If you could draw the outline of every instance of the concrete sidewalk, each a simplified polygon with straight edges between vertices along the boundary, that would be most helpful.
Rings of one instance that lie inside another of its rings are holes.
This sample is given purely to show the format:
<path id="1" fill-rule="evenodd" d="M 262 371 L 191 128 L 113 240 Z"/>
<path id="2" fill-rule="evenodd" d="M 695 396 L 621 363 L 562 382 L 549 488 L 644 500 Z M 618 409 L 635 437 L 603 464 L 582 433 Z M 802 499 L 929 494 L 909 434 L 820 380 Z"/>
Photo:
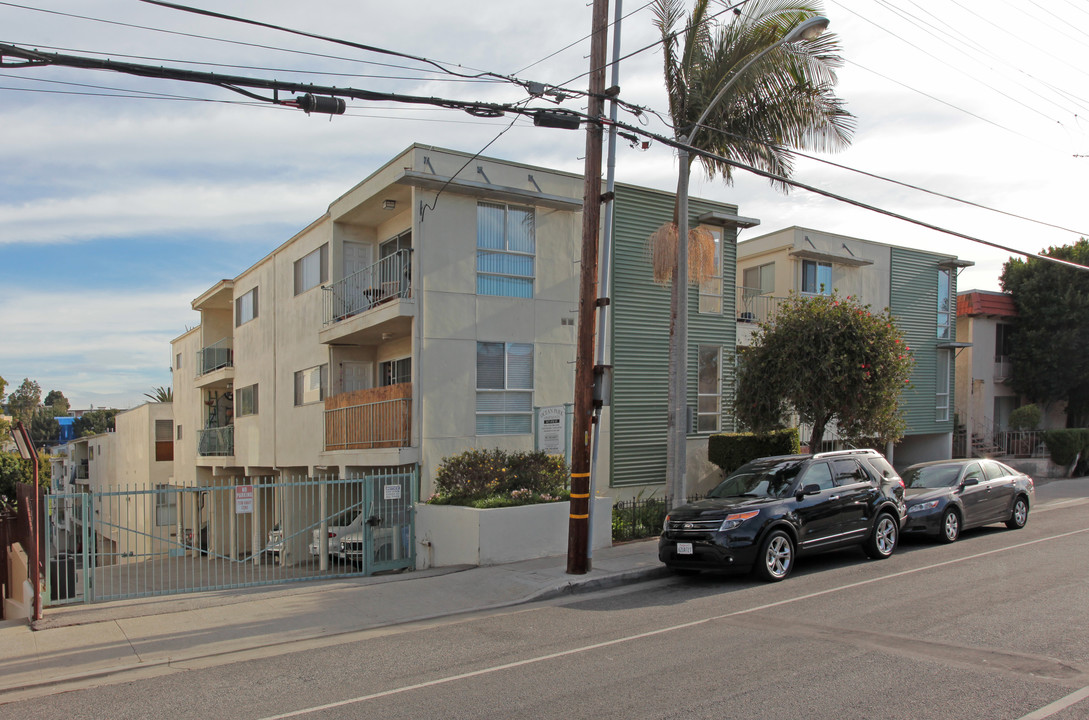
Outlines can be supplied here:
<path id="1" fill-rule="evenodd" d="M 0 622 L 0 703 L 29 697 L 55 686 L 74 685 L 114 675 L 144 671 L 164 671 L 175 664 L 227 662 L 229 655 L 276 646 L 303 646 L 307 642 L 391 625 L 519 604 L 577 591 L 597 589 L 662 576 L 666 571 L 657 558 L 656 538 L 595 550 L 592 570 L 584 575 L 566 575 L 566 555 L 493 566 L 441 568 L 400 574 L 106 603 L 46 609 L 44 618 L 32 627 L 23 621 Z"/>

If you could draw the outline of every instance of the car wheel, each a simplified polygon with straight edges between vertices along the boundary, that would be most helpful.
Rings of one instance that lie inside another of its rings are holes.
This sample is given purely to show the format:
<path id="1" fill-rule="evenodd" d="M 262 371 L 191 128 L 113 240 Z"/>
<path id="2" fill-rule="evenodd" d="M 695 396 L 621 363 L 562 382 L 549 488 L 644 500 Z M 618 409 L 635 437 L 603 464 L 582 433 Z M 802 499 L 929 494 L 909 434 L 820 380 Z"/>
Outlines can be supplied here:
<path id="1" fill-rule="evenodd" d="M 961 526 L 960 516 L 956 510 L 952 508 L 947 508 L 942 517 L 940 526 L 939 539 L 945 543 L 951 543 L 957 540 L 959 537 Z"/>
<path id="2" fill-rule="evenodd" d="M 1028 500 L 1023 496 L 1019 496 L 1015 501 L 1013 509 L 1010 517 L 1005 523 L 1007 528 L 1012 529 L 1018 529 L 1022 528 L 1026 525 L 1029 511 Z"/>
<path id="3" fill-rule="evenodd" d="M 773 582 L 781 581 L 789 575 L 793 568 L 795 555 L 793 544 L 788 534 L 781 530 L 774 530 L 762 541 L 755 568 L 757 573 L 762 579 Z"/>
<path id="4" fill-rule="evenodd" d="M 889 513 L 881 513 L 878 517 L 877 521 L 871 534 L 864 545 L 864 550 L 869 557 L 875 559 L 885 559 L 892 555 L 897 545 L 899 528 L 895 519 Z"/>

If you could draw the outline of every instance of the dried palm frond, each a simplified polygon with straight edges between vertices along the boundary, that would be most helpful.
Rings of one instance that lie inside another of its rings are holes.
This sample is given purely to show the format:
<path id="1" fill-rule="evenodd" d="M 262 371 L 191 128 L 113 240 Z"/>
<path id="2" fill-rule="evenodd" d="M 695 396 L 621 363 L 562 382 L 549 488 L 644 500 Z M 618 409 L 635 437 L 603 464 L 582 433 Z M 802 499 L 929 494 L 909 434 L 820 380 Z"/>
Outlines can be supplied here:
<path id="1" fill-rule="evenodd" d="M 688 254 L 688 277 L 690 283 L 697 284 L 705 282 L 715 275 L 715 244 L 713 234 L 705 227 L 695 227 L 689 231 Z"/>
<path id="2" fill-rule="evenodd" d="M 661 285 L 668 285 L 671 280 L 676 257 L 677 229 L 674 223 L 666 223 L 657 229 L 648 239 L 648 252 L 651 262 L 654 282 Z"/>

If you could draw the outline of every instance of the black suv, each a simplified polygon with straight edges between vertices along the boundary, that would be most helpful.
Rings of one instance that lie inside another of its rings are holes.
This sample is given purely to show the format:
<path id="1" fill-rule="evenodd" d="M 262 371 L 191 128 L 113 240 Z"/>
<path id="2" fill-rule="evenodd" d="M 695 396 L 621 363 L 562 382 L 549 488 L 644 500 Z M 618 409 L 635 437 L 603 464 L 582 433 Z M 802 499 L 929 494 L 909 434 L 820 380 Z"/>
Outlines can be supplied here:
<path id="1" fill-rule="evenodd" d="M 768 581 L 781 581 L 792 571 L 797 556 L 860 544 L 871 558 L 882 559 L 892 555 L 905 519 L 904 483 L 884 457 L 874 450 L 849 450 L 806 455 L 779 456 L 756 459 L 733 472 L 707 495 L 706 499 L 673 508 L 666 517 L 659 543 L 659 559 L 674 571 L 691 571 L 753 567 L 757 574 Z"/>

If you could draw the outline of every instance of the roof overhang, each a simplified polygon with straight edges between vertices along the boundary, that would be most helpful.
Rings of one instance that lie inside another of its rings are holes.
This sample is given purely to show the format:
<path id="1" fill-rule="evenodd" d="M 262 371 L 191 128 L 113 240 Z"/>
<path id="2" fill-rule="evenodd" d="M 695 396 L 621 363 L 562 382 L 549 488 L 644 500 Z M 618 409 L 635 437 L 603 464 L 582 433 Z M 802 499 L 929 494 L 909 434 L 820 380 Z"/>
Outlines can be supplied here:
<path id="1" fill-rule="evenodd" d="M 951 259 L 944 260 L 938 263 L 938 267 L 944 269 L 964 268 L 974 266 L 974 262 L 966 260 L 962 260 L 957 258 L 949 258 Z"/>
<path id="2" fill-rule="evenodd" d="M 874 264 L 874 261 L 866 258 L 862 258 L 850 255 L 843 255 L 815 250 L 805 249 L 792 250 L 789 254 L 794 257 L 848 266 L 858 267 Z"/>
<path id="3" fill-rule="evenodd" d="M 698 216 L 697 220 L 700 224 L 724 227 L 729 227 L 743 229 L 754 227 L 760 225 L 760 220 L 755 218 L 750 218 L 732 214 L 715 211 L 709 211 Z"/>
<path id="4" fill-rule="evenodd" d="M 937 349 L 962 349 L 972 347 L 973 343 L 969 342 L 953 341 L 947 341 L 945 342 L 940 342 L 936 344 Z"/>
<path id="5" fill-rule="evenodd" d="M 447 177 L 406 169 L 396 182 L 398 183 L 435 191 L 446 189 L 461 194 L 523 204 L 576 212 L 582 210 L 582 199 L 559 196 L 511 187 L 493 185 L 488 183 Z"/>

